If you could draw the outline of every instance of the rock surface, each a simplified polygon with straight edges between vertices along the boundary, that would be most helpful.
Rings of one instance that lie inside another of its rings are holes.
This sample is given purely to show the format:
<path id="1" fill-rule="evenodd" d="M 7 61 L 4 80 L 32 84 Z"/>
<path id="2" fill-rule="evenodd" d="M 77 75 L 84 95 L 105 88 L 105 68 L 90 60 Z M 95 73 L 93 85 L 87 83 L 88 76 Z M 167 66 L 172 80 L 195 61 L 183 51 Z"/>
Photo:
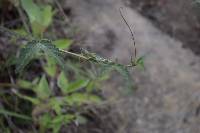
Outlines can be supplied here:
<path id="1" fill-rule="evenodd" d="M 136 70 L 132 73 L 134 80 L 139 89 L 130 96 L 122 98 L 125 100 L 120 104 L 117 104 L 116 110 L 118 110 L 124 116 L 124 121 L 118 124 L 122 126 L 118 130 L 112 132 L 127 133 L 200 133 L 200 126 L 200 69 L 199 57 L 197 57 L 190 51 L 182 48 L 182 43 L 179 41 L 168 36 L 160 31 L 147 20 L 134 10 L 128 7 L 125 7 L 123 13 L 128 22 L 134 30 L 139 55 L 145 55 L 145 71 Z M 79 29 L 85 33 L 86 37 L 84 45 L 90 46 L 92 50 L 93 50 L 101 55 L 111 58 L 117 58 L 122 63 L 127 63 L 131 54 L 132 49 L 130 33 L 119 14 L 119 7 L 124 7 L 125 4 L 119 0 L 67 0 L 65 5 L 72 9 L 73 19 L 73 23 L 79 27 Z M 117 86 L 116 83 L 119 79 L 117 77 L 113 77 L 112 87 Z M 111 90 L 114 94 L 116 88 L 112 88 Z"/>

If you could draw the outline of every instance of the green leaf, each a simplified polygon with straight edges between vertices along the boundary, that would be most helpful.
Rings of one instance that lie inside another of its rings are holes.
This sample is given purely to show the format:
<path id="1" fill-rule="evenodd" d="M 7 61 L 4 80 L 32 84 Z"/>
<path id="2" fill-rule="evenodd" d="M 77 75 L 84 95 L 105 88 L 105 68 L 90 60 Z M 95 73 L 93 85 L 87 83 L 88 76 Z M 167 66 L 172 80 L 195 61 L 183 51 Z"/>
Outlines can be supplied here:
<path id="1" fill-rule="evenodd" d="M 54 111 L 55 111 L 57 115 L 60 115 L 62 113 L 61 109 L 62 111 L 62 106 L 65 104 L 63 100 L 58 98 L 53 97 L 53 99 L 52 97 L 49 101 L 49 104 Z"/>
<path id="2" fill-rule="evenodd" d="M 48 113 L 47 113 L 43 114 L 43 115 L 39 117 L 40 131 L 42 133 L 46 131 L 49 127 L 51 123 L 52 119 L 50 114 Z"/>
<path id="3" fill-rule="evenodd" d="M 18 73 L 22 71 L 28 63 L 36 57 L 39 51 L 39 48 L 37 44 L 36 46 L 37 41 L 30 41 L 32 42 L 28 42 L 28 44 L 24 47 L 26 48 L 22 48 L 20 52 L 19 58 L 17 60 L 17 65 L 16 72 Z"/>
<path id="4" fill-rule="evenodd" d="M 25 80 L 19 79 L 18 81 L 17 79 L 17 84 L 22 88 L 24 88 L 29 89 L 33 87 L 33 86 L 32 82 Z"/>
<path id="5" fill-rule="evenodd" d="M 44 32 L 46 28 L 46 27 L 41 24 L 41 23 L 35 21 L 31 23 L 31 26 L 33 33 L 34 36 L 40 38 L 42 37 L 42 35 Z"/>
<path id="6" fill-rule="evenodd" d="M 87 86 L 86 88 L 87 92 L 92 92 L 94 89 L 95 85 L 95 81 L 90 81 Z"/>
<path id="7" fill-rule="evenodd" d="M 59 88 L 60 88 L 63 93 L 65 93 L 66 89 L 68 85 L 68 79 L 66 77 L 64 72 L 62 71 L 58 77 L 57 84 Z"/>
<path id="8" fill-rule="evenodd" d="M 43 6 L 39 6 L 32 1 L 34 0 L 21 0 L 22 7 L 23 7 L 27 14 L 29 18 L 31 25 L 32 30 L 35 36 L 41 36 L 42 34 L 52 22 L 53 14 L 52 7 L 49 5 Z"/>
<path id="9" fill-rule="evenodd" d="M 48 63 L 44 66 L 43 67 L 45 71 L 49 76 L 54 77 L 55 77 L 57 68 L 56 65 L 56 61 L 54 59 L 47 56 L 46 58 L 47 62 Z"/>
<path id="10" fill-rule="evenodd" d="M 21 0 L 21 3 L 23 8 L 26 12 L 28 16 L 31 23 L 35 21 L 39 21 L 38 20 L 40 17 L 40 8 L 32 1 L 34 0 Z"/>
<path id="11" fill-rule="evenodd" d="M 85 103 L 99 103 L 101 102 L 101 98 L 95 95 L 82 93 L 75 93 L 71 95 L 66 97 L 65 98 L 64 100 L 70 105 L 79 105 L 79 106 Z"/>
<path id="12" fill-rule="evenodd" d="M 19 29 L 17 29 L 13 30 L 13 31 L 22 36 L 27 36 L 28 35 L 25 29 L 21 28 Z"/>
<path id="13" fill-rule="evenodd" d="M 136 62 L 136 64 L 139 68 L 144 69 L 145 68 L 144 65 L 144 56 L 143 56 L 139 58 L 138 58 Z"/>
<path id="14" fill-rule="evenodd" d="M 18 118 L 26 120 L 32 120 L 32 118 L 25 115 L 20 114 L 6 110 L 2 109 L 0 109 L 0 114 L 7 115 Z"/>
<path id="15" fill-rule="evenodd" d="M 64 119 L 63 115 L 58 115 L 60 116 L 56 116 L 52 121 L 53 124 L 60 123 L 61 123 L 65 120 Z"/>
<path id="16" fill-rule="evenodd" d="M 52 43 L 56 45 L 56 47 L 58 47 L 60 49 L 68 49 L 71 45 L 73 41 L 69 39 L 60 39 L 55 41 Z"/>
<path id="17" fill-rule="evenodd" d="M 31 61 L 35 58 L 37 57 L 45 54 L 47 56 L 54 59 L 64 70 L 65 68 L 65 63 L 61 53 L 58 48 L 55 47 L 50 40 L 43 39 L 38 41 L 34 40 L 29 42 L 28 43 L 25 47 L 20 50 L 20 54 L 18 60 L 17 58 L 17 63 L 16 72 L 20 74 L 25 67 Z"/>
<path id="18" fill-rule="evenodd" d="M 62 125 L 63 117 L 64 116 L 58 116 L 60 117 L 55 119 L 60 122 L 55 123 L 52 125 L 53 133 L 59 133 L 60 130 Z M 60 119 L 60 120 L 59 121 L 59 119 Z"/>
<path id="19" fill-rule="evenodd" d="M 41 47 L 40 45 L 42 51 L 48 56 L 52 58 L 65 70 L 65 64 L 64 60 L 62 56 L 62 54 L 56 46 L 52 44 L 53 43 L 49 40 L 43 39 L 38 43 L 40 43 Z"/>
<path id="20" fill-rule="evenodd" d="M 82 88 L 86 87 L 89 82 L 89 80 L 78 80 L 74 82 L 69 84 L 67 87 L 66 86 L 64 90 L 63 88 L 63 93 L 66 94 L 74 92 Z"/>
<path id="21" fill-rule="evenodd" d="M 46 78 L 44 74 L 40 80 L 39 84 L 35 89 L 35 93 L 36 91 L 37 97 L 39 97 L 41 99 L 45 99 L 49 98 L 51 94 L 51 90 L 50 89 Z"/>
<path id="22" fill-rule="evenodd" d="M 45 5 L 42 15 L 43 20 L 42 25 L 45 25 L 43 26 L 47 27 L 52 23 L 52 19 L 53 15 L 52 8 L 50 5 L 47 5 L 46 7 Z"/>
<path id="23" fill-rule="evenodd" d="M 65 124 L 69 124 L 71 121 L 72 123 L 72 121 L 75 117 L 75 115 L 71 114 L 66 114 L 68 115 L 64 115 L 64 122 Z"/>
<path id="24" fill-rule="evenodd" d="M 47 127 L 51 121 L 52 119 L 49 113 L 47 113 L 43 114 L 41 117 L 40 115 L 39 121 L 40 119 L 40 124 L 45 127 Z"/>
<path id="25" fill-rule="evenodd" d="M 21 94 L 16 91 L 15 94 L 19 97 L 25 100 L 29 101 L 34 104 L 36 105 L 40 103 L 39 99 L 28 96 L 24 95 Z"/>

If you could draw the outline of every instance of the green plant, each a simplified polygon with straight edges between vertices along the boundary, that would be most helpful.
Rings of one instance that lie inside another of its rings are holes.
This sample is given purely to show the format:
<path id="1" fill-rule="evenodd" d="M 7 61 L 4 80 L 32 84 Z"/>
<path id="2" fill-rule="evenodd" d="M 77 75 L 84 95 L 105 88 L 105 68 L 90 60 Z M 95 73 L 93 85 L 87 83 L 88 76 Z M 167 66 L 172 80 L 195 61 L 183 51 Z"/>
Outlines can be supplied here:
<path id="1" fill-rule="evenodd" d="M 101 102 L 101 98 L 91 93 L 79 92 L 79 91 L 87 86 L 89 82 L 89 80 L 85 79 L 77 79 L 77 80 L 73 82 L 69 82 L 64 73 L 65 72 L 62 72 L 58 75 L 57 80 L 57 84 L 56 86 L 60 89 L 57 91 L 61 91 L 60 96 L 56 96 L 53 94 L 52 88 L 49 87 L 49 84 L 47 80 L 45 75 L 43 75 L 40 79 L 33 82 L 28 81 L 24 80 L 19 80 L 17 84 L 23 88 L 24 88 L 28 89 L 32 91 L 36 94 L 36 97 L 26 96 L 23 95 L 18 92 L 14 93 L 21 98 L 29 101 L 34 105 L 34 109 L 32 111 L 32 115 L 33 119 L 39 123 L 40 123 L 40 131 L 45 133 L 46 129 L 53 129 L 54 132 L 58 132 L 60 127 L 64 124 L 68 124 L 74 121 L 77 123 L 79 123 L 80 116 L 84 120 L 83 116 L 80 115 L 81 111 L 80 112 L 81 108 L 84 104 L 95 103 L 99 103 Z M 78 110 L 76 112 L 72 111 L 74 107 Z"/>
<path id="2" fill-rule="evenodd" d="M 21 7 L 25 12 L 29 21 L 29 25 L 27 24 L 26 19 L 23 19 L 24 27 L 13 31 L 11 31 L 2 27 L 4 31 L 14 34 L 17 38 L 21 37 L 26 39 L 26 44 L 21 47 L 19 57 L 7 61 L 7 66 L 15 65 L 18 76 L 16 84 L 5 83 L 0 85 L 7 87 L 11 87 L 12 92 L 20 99 L 29 103 L 25 105 L 29 108 L 27 115 L 21 114 L 22 110 L 20 110 L 17 114 L 16 111 L 0 110 L 0 114 L 8 115 L 14 117 L 22 119 L 34 121 L 39 127 L 39 131 L 43 133 L 51 130 L 55 133 L 59 132 L 60 128 L 64 125 L 73 123 L 79 124 L 84 123 L 88 120 L 82 115 L 85 110 L 83 110 L 84 106 L 95 103 L 96 104 L 101 103 L 102 99 L 98 94 L 94 93 L 99 86 L 100 83 L 108 78 L 108 73 L 114 70 L 120 73 L 125 79 L 127 87 L 131 89 L 132 85 L 130 79 L 129 68 L 137 66 L 143 66 L 143 58 L 132 58 L 130 64 L 124 65 L 112 60 L 104 58 L 96 54 L 83 49 L 82 48 L 81 53 L 74 53 L 67 50 L 69 48 L 73 41 L 69 39 L 60 39 L 53 41 L 44 38 L 45 31 L 48 29 L 52 22 L 54 13 L 50 5 L 40 5 L 33 2 L 33 0 L 18 0 L 12 2 L 22 14 Z M 29 70 L 25 71 L 26 66 L 34 60 L 38 60 L 41 64 L 44 73 L 31 79 L 26 79 L 25 74 Z M 66 62 L 65 57 L 66 54 L 72 57 L 80 60 L 84 60 L 99 67 L 98 72 L 95 74 L 89 70 L 80 65 L 80 63 L 73 63 L 69 58 Z M 25 93 L 22 91 L 28 91 L 29 93 Z"/>

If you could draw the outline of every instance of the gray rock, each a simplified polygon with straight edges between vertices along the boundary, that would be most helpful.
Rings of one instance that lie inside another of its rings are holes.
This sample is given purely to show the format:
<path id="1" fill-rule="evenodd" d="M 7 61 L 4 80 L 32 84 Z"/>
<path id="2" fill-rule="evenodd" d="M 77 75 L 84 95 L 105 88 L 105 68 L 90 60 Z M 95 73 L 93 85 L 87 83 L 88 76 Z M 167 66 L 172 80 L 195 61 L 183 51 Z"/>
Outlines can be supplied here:
<path id="1" fill-rule="evenodd" d="M 132 74 L 135 82 L 139 89 L 130 96 L 129 97 L 121 95 L 120 97 L 123 101 L 116 104 L 116 108 L 124 118 L 124 122 L 119 122 L 120 128 L 112 132 L 127 133 L 200 133 L 200 126 L 200 67 L 199 58 L 197 57 L 190 51 L 182 48 L 182 42 L 168 36 L 160 31 L 147 20 L 131 8 L 126 7 L 124 10 L 124 15 L 134 31 L 139 55 L 137 56 L 145 55 L 145 70 L 143 71 L 136 69 L 133 70 Z M 90 46 L 92 50 L 106 57 L 114 59 L 118 58 L 119 62 L 124 63 L 128 63 L 132 52 L 131 37 L 129 32 L 126 26 L 123 22 L 118 11 L 119 7 L 124 7 L 124 3 L 119 0 L 67 0 L 66 5 L 72 8 L 73 16 L 73 23 L 78 26 L 80 30 L 87 36 L 84 42 L 83 41 L 84 46 Z M 116 88 L 118 85 L 120 78 L 115 76 L 107 87 L 110 86 L 108 90 L 105 90 L 108 95 L 113 97 L 121 94 L 116 94 Z"/>

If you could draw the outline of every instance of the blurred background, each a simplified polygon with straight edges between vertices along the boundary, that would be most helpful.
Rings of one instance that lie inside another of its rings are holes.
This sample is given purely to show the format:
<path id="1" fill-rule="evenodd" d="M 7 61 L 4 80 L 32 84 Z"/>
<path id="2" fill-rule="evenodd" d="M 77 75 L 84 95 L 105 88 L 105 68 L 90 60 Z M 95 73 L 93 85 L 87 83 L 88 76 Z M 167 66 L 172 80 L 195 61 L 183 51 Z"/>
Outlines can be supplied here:
<path id="1" fill-rule="evenodd" d="M 59 47 L 74 52 L 81 53 L 80 48 L 85 48 L 103 57 L 115 60 L 122 64 L 129 64 L 131 55 L 133 56 L 134 49 L 130 31 L 120 15 L 119 9 L 123 6 L 122 14 L 133 31 L 137 50 L 137 57 L 144 57 L 144 69 L 137 68 L 130 69 L 131 81 L 129 81 L 133 86 L 131 91 L 127 91 L 122 77 L 115 73 L 110 75 L 102 76 L 102 71 L 94 69 L 98 67 L 69 57 L 70 63 L 67 62 L 68 74 L 66 74 L 69 82 L 84 79 L 77 88 L 96 88 L 91 93 L 100 97 L 104 101 L 99 105 L 94 104 L 87 106 L 85 104 L 77 107 L 73 105 L 69 111 L 63 105 L 61 109 L 74 114 L 73 120 L 66 124 L 60 119 L 62 126 L 57 130 L 51 127 L 45 126 L 47 132 L 88 133 L 199 133 L 200 115 L 200 39 L 200 2 L 193 0 L 54 0 L 36 0 L 35 3 L 48 4 L 52 6 L 53 14 L 53 21 L 48 26 L 42 29 L 43 38 L 49 38 L 53 40 L 64 38 L 64 44 L 57 42 Z M 1 125 L 0 132 L 42 132 L 40 120 L 39 118 L 45 111 L 34 112 L 38 106 L 34 105 L 29 106 L 22 100 L 17 100 L 19 103 L 14 102 L 21 95 L 17 94 L 17 98 L 13 92 L 13 88 L 18 90 L 22 85 L 16 86 L 18 79 L 29 80 L 33 83 L 33 79 L 38 76 L 46 75 L 48 81 L 53 93 L 51 97 L 56 97 L 64 95 L 59 90 L 59 84 L 55 87 L 58 78 L 62 69 L 58 68 L 54 75 L 48 68 L 43 68 L 46 62 L 43 60 L 35 60 L 28 68 L 20 79 L 14 72 L 15 65 L 6 66 L 1 70 L 0 77 L 0 107 L 4 110 L 0 110 Z M 26 27 L 34 33 L 33 24 L 27 11 L 33 7 L 24 8 L 23 4 L 19 6 L 22 1 L 16 2 L 18 0 L 1 0 L 0 13 L 1 26 L 11 29 L 22 35 L 26 35 L 29 33 L 19 32 L 20 27 L 25 27 L 24 21 L 32 23 Z M 8 60 L 11 54 L 15 53 L 14 56 L 18 56 L 19 52 L 20 42 L 24 43 L 23 39 L 18 41 L 17 45 L 13 45 L 17 39 L 15 38 L 8 39 L 9 33 L 2 30 L 0 38 L 0 63 L 2 67 Z M 27 125 L 16 118 L 16 114 L 5 113 L 5 110 L 25 114 L 35 119 L 39 119 L 34 122 Z M 35 94 L 26 90 L 19 90 L 22 94 L 35 97 Z M 51 120 L 55 120 L 54 107 L 51 115 Z M 21 101 L 25 109 L 19 111 L 20 105 Z M 96 76 L 96 72 L 101 75 L 97 82 Z M 85 112 L 79 111 L 86 108 Z M 72 96 L 71 92 L 66 96 Z M 8 105 L 10 104 L 16 105 L 15 107 Z M 54 124 L 60 120 L 56 119 Z M 52 104 L 57 105 L 58 101 Z M 88 87 L 88 83 L 93 84 Z"/>

